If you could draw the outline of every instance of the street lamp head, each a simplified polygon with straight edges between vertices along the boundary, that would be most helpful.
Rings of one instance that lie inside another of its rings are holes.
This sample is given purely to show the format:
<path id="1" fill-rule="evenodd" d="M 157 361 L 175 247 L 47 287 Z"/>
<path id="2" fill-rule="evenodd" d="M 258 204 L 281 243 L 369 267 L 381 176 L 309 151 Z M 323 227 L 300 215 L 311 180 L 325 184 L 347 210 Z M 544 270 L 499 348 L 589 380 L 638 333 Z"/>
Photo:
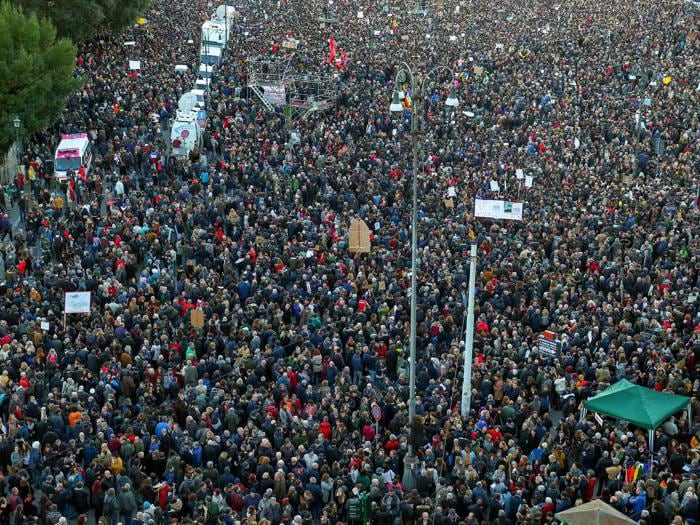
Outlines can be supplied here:
<path id="1" fill-rule="evenodd" d="M 459 101 L 456 95 L 456 94 L 454 86 L 453 84 L 450 89 L 450 92 L 448 97 L 445 102 L 446 106 L 451 107 L 456 107 L 459 105 Z"/>
<path id="2" fill-rule="evenodd" d="M 21 124 L 21 120 L 19 117 L 15 117 L 13 121 L 14 127 L 18 130 Z"/>
<path id="3" fill-rule="evenodd" d="M 396 90 L 393 91 L 393 96 L 391 104 L 389 108 L 391 112 L 399 112 L 403 111 L 403 106 L 400 101 L 399 92 Z"/>

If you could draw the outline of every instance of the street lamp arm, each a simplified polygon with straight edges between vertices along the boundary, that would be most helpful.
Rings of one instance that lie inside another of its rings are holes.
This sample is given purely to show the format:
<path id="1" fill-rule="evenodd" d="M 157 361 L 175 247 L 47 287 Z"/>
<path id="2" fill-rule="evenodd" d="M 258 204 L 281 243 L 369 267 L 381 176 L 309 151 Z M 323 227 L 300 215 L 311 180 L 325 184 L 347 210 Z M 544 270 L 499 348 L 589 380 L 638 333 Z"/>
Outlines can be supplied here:
<path id="1" fill-rule="evenodd" d="M 402 67 L 396 72 L 394 85 L 398 84 L 399 75 L 402 73 L 407 73 L 409 77 L 411 84 L 414 84 L 415 77 L 411 68 L 406 62 L 401 61 L 399 64 Z"/>
<path id="2" fill-rule="evenodd" d="M 422 79 L 421 92 L 430 79 L 433 74 L 440 71 L 446 71 L 450 73 L 451 77 L 449 82 L 454 82 L 455 74 L 453 69 L 447 66 L 437 66 L 429 71 Z"/>

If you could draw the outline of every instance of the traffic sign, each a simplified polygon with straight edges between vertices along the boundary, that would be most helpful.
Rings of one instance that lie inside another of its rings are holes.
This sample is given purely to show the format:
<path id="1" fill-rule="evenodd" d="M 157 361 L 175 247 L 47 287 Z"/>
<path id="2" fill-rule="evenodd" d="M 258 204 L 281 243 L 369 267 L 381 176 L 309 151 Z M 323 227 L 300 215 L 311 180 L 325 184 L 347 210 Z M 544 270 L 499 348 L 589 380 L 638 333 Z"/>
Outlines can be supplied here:
<path id="1" fill-rule="evenodd" d="M 206 127 L 207 112 L 203 110 L 199 110 L 197 113 L 197 119 L 198 125 L 202 128 Z"/>

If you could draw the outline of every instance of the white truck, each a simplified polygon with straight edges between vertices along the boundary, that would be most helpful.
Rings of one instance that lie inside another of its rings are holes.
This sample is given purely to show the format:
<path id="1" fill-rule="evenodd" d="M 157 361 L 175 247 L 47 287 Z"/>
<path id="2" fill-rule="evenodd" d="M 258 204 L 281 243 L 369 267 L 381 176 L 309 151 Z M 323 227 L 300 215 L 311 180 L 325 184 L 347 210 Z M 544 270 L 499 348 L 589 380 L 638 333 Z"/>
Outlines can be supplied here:
<path id="1" fill-rule="evenodd" d="M 213 66 L 219 65 L 221 63 L 222 53 L 222 48 L 214 46 L 210 46 L 202 42 L 200 49 L 200 63 Z"/>
<path id="2" fill-rule="evenodd" d="M 202 143 L 202 132 L 197 120 L 197 112 L 189 112 L 177 111 L 176 116 L 171 125 L 171 140 L 172 154 L 178 157 L 187 157 L 193 151 L 200 148 Z"/>
<path id="3" fill-rule="evenodd" d="M 230 28 L 227 28 L 226 24 L 216 20 L 209 20 L 204 22 L 201 28 L 201 41 L 203 46 L 217 47 L 223 50 L 227 44 L 230 32 Z"/>
<path id="4" fill-rule="evenodd" d="M 65 134 L 61 136 L 61 140 L 56 150 L 54 158 L 54 172 L 56 177 L 62 182 L 66 179 L 68 171 L 72 169 L 77 173 L 81 167 L 89 172 L 92 167 L 93 155 L 92 146 L 89 140 L 87 133 L 80 133 L 76 134 Z"/>

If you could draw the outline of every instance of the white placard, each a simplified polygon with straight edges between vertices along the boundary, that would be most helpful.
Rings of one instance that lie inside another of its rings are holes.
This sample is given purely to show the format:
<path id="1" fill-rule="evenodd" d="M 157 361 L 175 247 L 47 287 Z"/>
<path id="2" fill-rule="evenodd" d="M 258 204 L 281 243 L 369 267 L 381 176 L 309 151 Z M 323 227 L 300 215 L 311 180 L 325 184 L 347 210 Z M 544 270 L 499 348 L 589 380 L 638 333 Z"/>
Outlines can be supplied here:
<path id="1" fill-rule="evenodd" d="M 263 99 L 269 103 L 274 106 L 281 106 L 285 104 L 286 100 L 286 90 L 285 85 L 276 86 L 272 86 L 262 85 L 263 93 Z"/>
<path id="2" fill-rule="evenodd" d="M 532 187 L 533 183 L 533 177 L 531 176 L 526 176 L 525 179 L 525 187 L 529 188 Z"/>
<path id="3" fill-rule="evenodd" d="M 500 187 L 498 181 L 493 180 L 491 181 L 490 182 L 490 187 L 491 191 L 498 192 L 500 191 Z"/>
<path id="4" fill-rule="evenodd" d="M 125 46 L 132 47 L 136 45 L 136 42 L 134 41 L 125 41 L 123 45 Z"/>
<path id="5" fill-rule="evenodd" d="M 456 197 L 457 194 L 456 189 L 454 186 L 450 186 L 448 189 L 448 196 L 449 198 Z"/>
<path id="6" fill-rule="evenodd" d="M 515 173 L 516 177 L 516 178 L 520 180 L 524 178 L 524 173 L 522 169 L 518 168 Z"/>
<path id="7" fill-rule="evenodd" d="M 381 35 L 381 31 L 379 30 L 375 30 L 374 33 L 375 36 L 379 36 Z"/>
<path id="8" fill-rule="evenodd" d="M 376 231 L 380 230 L 381 227 L 380 222 L 375 222 L 374 226 L 374 230 Z"/>
<path id="9" fill-rule="evenodd" d="M 75 313 L 90 313 L 91 292 L 65 292 L 64 309 L 64 313 L 68 314 Z"/>
<path id="10" fill-rule="evenodd" d="M 360 19 L 364 18 L 364 16 L 363 11 L 358 11 L 357 14 L 357 18 Z"/>
<path id="11" fill-rule="evenodd" d="M 450 36 L 449 37 L 449 41 L 453 42 L 457 41 L 457 36 L 453 35 L 452 35 Z"/>
<path id="12" fill-rule="evenodd" d="M 41 330 L 47 330 L 47 332 L 50 328 L 50 325 L 48 321 L 41 321 L 40 326 Z"/>
<path id="13" fill-rule="evenodd" d="M 132 70 L 140 70 L 141 68 L 141 62 L 139 61 L 129 60 L 129 69 Z"/>
<path id="14" fill-rule="evenodd" d="M 499 200 L 475 199 L 475 217 L 479 217 L 499 219 L 516 220 L 522 220 L 523 207 L 523 203 L 517 202 L 510 202 Z"/>
<path id="15" fill-rule="evenodd" d="M 598 413 L 594 413 L 594 417 L 599 426 L 601 426 L 601 428 L 604 424 L 604 422 L 602 418 Z"/>

